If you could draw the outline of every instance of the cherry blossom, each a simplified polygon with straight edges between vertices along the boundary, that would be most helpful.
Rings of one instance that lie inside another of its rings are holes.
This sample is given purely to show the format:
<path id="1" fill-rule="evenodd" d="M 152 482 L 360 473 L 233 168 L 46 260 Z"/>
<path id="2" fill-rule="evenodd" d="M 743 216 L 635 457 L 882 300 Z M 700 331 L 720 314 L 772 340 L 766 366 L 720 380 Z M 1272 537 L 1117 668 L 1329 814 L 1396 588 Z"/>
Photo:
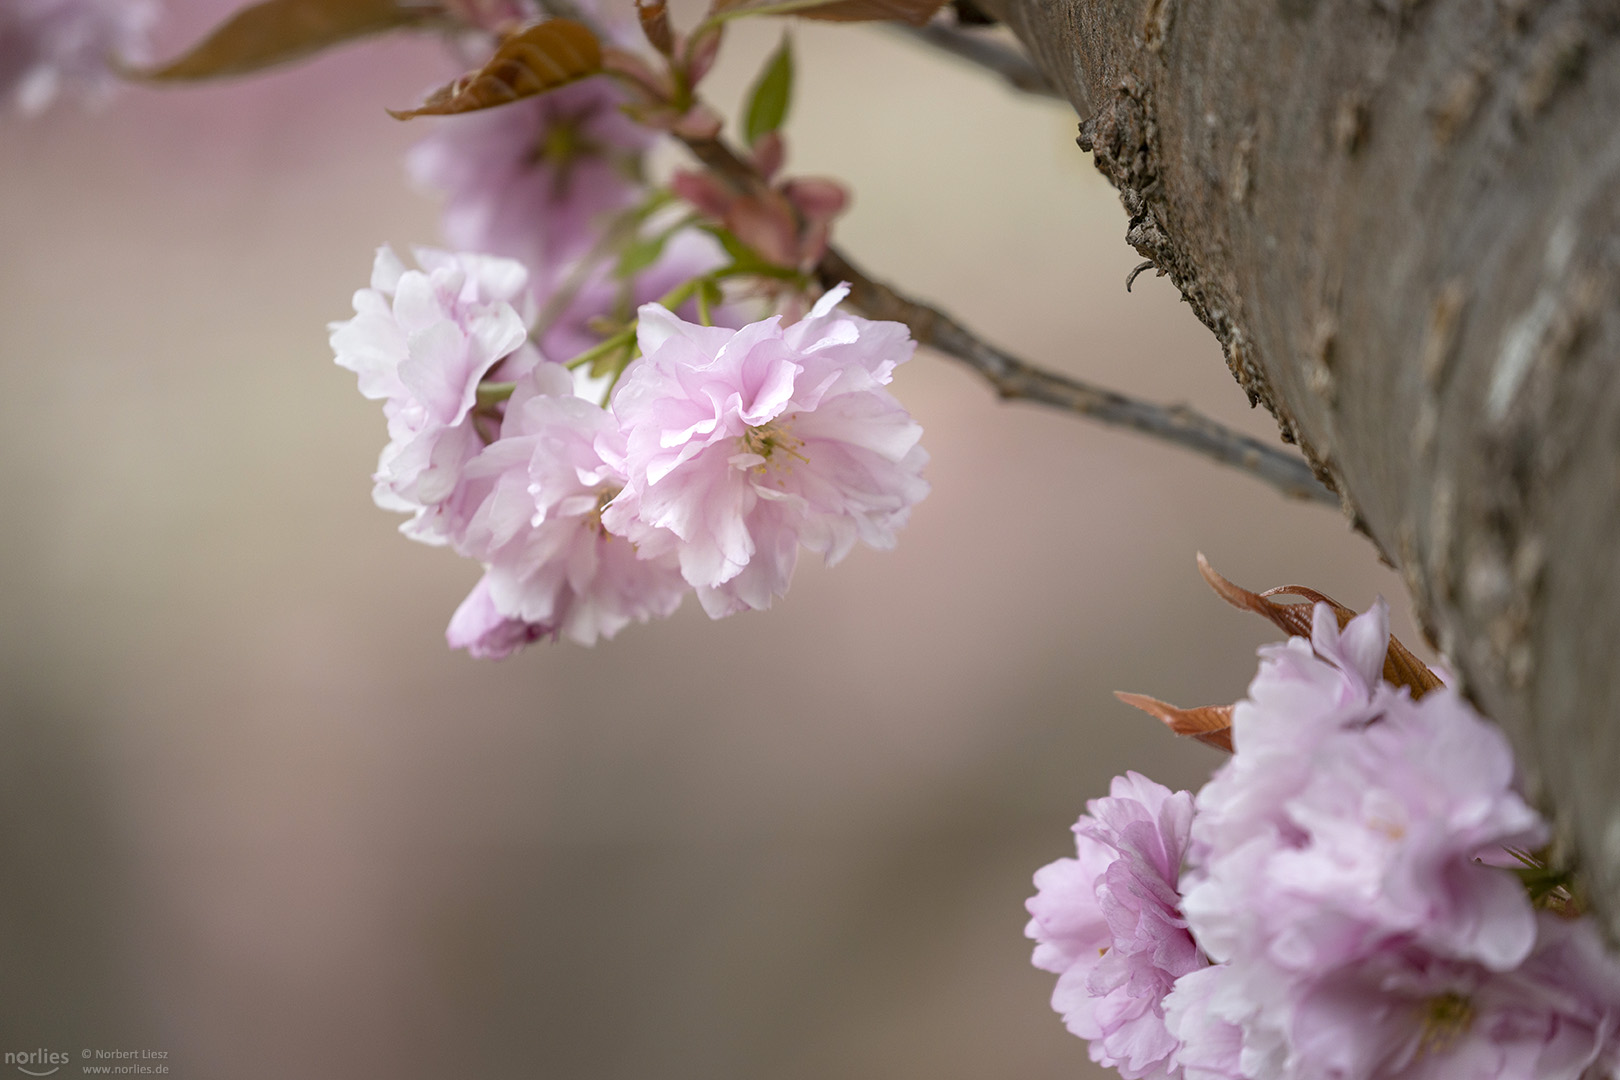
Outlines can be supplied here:
<path id="1" fill-rule="evenodd" d="M 500 436 L 465 467 L 463 504 L 473 508 L 455 539 L 457 550 L 486 564 L 486 574 L 466 603 L 474 605 L 459 628 L 452 622 L 452 643 L 473 642 L 490 654 L 499 648 L 482 644 L 560 635 L 584 645 L 612 636 L 629 623 L 672 614 L 688 590 L 671 557 L 642 558 L 629 541 L 604 530 L 601 509 L 621 490 L 625 478 L 605 460 L 599 446 L 617 449 L 623 438 L 608 411 L 574 394 L 571 374 L 559 365 L 542 362 L 520 381 L 507 404 Z M 461 633 L 461 629 L 477 625 L 481 633 Z"/>
<path id="2" fill-rule="evenodd" d="M 1207 965 L 1180 912 L 1177 885 L 1194 811 L 1189 792 L 1174 792 L 1138 774 L 1130 773 L 1114 779 L 1109 798 L 1092 800 L 1074 828 L 1078 857 L 1050 863 L 1034 875 L 1038 893 L 1026 904 L 1032 917 L 1025 934 L 1038 942 L 1032 963 L 1060 976 L 1051 1002 L 1072 1032 L 1089 1041 L 1092 1060 L 1117 1068 L 1126 1080 L 1177 1075 L 1170 1062 L 1179 1042 L 1165 1028 L 1163 1002 L 1178 978 Z"/>
<path id="3" fill-rule="evenodd" d="M 800 545 L 835 564 L 859 541 L 881 548 L 891 547 L 911 508 L 929 489 L 919 474 L 928 457 L 918 444 L 921 429 L 885 387 L 916 346 L 899 323 L 869 321 L 838 310 L 845 288 L 826 293 L 806 318 L 784 329 L 778 316 L 733 330 L 689 323 L 655 304 L 641 307 L 637 337 L 643 356 L 628 368 L 613 397 L 612 407 L 626 437 L 624 490 L 603 512 L 605 526 L 630 538 L 647 556 L 673 553 L 708 614 L 717 617 L 747 608 L 763 609 L 788 588 Z"/>
<path id="4" fill-rule="evenodd" d="M 379 507 L 413 514 L 401 531 L 427 543 L 444 543 L 450 538 L 445 512 L 468 462 L 483 449 L 484 441 L 472 414 L 479 382 L 501 361 L 526 346 L 527 325 L 514 306 L 524 289 L 528 275 L 521 265 L 509 259 L 420 248 L 414 252 L 421 269 L 410 270 L 386 245 L 377 252 L 370 286 L 354 294 L 355 317 L 331 324 L 331 343 L 338 364 L 356 373 L 362 395 L 383 402 L 390 440 L 380 455 L 373 495 Z"/>

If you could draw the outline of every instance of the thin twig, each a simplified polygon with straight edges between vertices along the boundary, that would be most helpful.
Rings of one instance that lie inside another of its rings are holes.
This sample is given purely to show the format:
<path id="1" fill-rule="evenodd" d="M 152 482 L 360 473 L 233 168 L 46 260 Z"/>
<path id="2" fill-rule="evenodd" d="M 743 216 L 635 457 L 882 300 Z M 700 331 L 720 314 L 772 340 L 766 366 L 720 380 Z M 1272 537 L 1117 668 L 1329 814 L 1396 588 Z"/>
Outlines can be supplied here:
<path id="1" fill-rule="evenodd" d="M 983 341 L 944 312 L 906 297 L 884 284 L 872 279 L 836 250 L 830 250 L 816 268 L 820 280 L 827 288 L 842 282 L 850 283 L 850 301 L 870 317 L 901 322 L 909 326 L 916 340 L 964 363 L 985 377 L 1003 399 L 1029 401 L 1071 411 L 1109 425 L 1125 427 L 1196 452 L 1265 480 L 1287 495 L 1337 506 L 1339 499 L 1317 480 L 1305 460 L 1231 429 L 1186 406 L 1151 403 L 1034 366 Z"/>
<path id="2" fill-rule="evenodd" d="M 988 343 L 938 309 L 912 299 L 866 274 L 835 248 L 830 247 L 814 269 L 822 286 L 830 288 L 847 281 L 852 303 L 871 318 L 905 323 L 919 342 L 966 364 L 985 378 L 1003 399 L 1030 401 L 1082 415 L 1108 425 L 1128 428 L 1195 452 L 1260 478 L 1289 496 L 1337 506 L 1340 500 L 1318 480 L 1304 459 L 1229 428 L 1184 405 L 1158 405 L 1037 367 Z M 703 165 L 743 192 L 758 190 L 765 184 L 751 166 L 719 139 L 686 137 L 682 140 Z"/>
<path id="3" fill-rule="evenodd" d="M 895 29 L 909 37 L 985 69 L 1015 90 L 1061 101 L 1064 97 L 1041 70 L 1020 51 L 980 32 L 960 29 L 947 23 L 932 22 L 919 26 L 909 26 L 904 23 L 892 23 Z"/>

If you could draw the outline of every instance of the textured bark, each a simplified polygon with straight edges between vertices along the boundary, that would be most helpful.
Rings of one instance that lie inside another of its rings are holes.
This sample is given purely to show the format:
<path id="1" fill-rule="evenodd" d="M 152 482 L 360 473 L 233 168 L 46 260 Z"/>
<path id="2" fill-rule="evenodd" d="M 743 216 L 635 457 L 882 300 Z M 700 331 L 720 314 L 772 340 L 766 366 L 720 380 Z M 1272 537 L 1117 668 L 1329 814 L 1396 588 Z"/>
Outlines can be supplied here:
<path id="1" fill-rule="evenodd" d="M 1620 515 L 1620 0 L 997 0 L 992 4 L 1082 116 L 1080 141 L 1118 189 L 1130 217 L 1128 242 L 1167 273 L 1222 344 L 1231 372 L 1340 494 L 1347 515 L 1403 573 L 1421 620 L 1476 702 L 1514 737 L 1531 795 L 1555 816 L 1562 850 L 1576 855 L 1594 905 L 1620 938 Z"/>

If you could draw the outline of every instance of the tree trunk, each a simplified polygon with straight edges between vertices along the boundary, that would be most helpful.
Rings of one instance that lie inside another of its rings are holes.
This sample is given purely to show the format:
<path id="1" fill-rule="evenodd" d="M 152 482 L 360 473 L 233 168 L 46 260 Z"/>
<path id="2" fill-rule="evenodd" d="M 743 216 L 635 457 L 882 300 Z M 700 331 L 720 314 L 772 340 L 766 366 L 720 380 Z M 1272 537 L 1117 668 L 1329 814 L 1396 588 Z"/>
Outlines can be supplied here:
<path id="1" fill-rule="evenodd" d="M 994 0 L 992 4 L 1082 116 L 1080 143 L 1119 190 L 1130 219 L 1127 241 L 1169 275 L 1222 344 L 1231 372 L 1341 496 L 1346 514 L 1404 574 L 1420 619 L 1475 702 L 1513 736 L 1529 794 L 1554 816 L 1561 851 L 1575 855 L 1595 909 L 1620 940 L 1620 378 L 1620 0 Z"/>

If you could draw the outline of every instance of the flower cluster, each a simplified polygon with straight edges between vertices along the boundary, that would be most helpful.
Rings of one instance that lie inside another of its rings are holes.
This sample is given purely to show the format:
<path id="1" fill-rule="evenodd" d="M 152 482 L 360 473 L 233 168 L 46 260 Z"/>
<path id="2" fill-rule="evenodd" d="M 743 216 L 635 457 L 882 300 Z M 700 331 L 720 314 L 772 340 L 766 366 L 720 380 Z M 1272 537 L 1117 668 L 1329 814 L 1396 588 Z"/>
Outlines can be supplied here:
<path id="1" fill-rule="evenodd" d="M 1581 1078 L 1613 1075 L 1620 1062 L 1620 967 L 1605 952 L 1590 922 L 1536 903 L 1512 865 L 1546 842 L 1545 824 L 1514 790 L 1512 755 L 1503 737 L 1448 688 L 1415 699 L 1380 678 L 1389 635 L 1383 602 L 1342 628 L 1329 604 L 1316 605 L 1312 637 L 1267 648 L 1248 697 L 1232 712 L 1233 756 L 1198 794 L 1174 793 L 1133 774 L 1115 781 L 1112 798 L 1094 801 L 1076 828 L 1079 855 L 1040 870 L 1029 906 L 1036 965 L 1061 974 L 1052 1002 L 1074 1032 L 1089 1040 L 1092 1058 L 1131 1079 L 1145 1076 L 1258 1080 L 1413 1080 L 1447 1077 Z"/>
<path id="2" fill-rule="evenodd" d="M 702 110 L 689 93 L 711 61 L 717 34 L 677 50 L 684 78 L 662 77 L 621 48 L 615 57 L 620 77 L 598 75 L 496 108 L 443 118 L 407 160 L 413 178 L 444 198 L 443 231 L 460 254 L 418 250 L 419 270 L 409 270 L 386 248 L 379 254 L 371 286 L 355 297 L 356 317 L 331 328 L 338 363 L 358 373 L 362 394 L 383 401 L 391 435 L 375 476 L 378 505 L 412 514 L 402 531 L 479 561 L 486 573 L 450 621 L 449 642 L 478 656 L 501 657 L 538 638 L 559 635 L 588 644 L 629 624 L 671 614 L 692 589 L 711 617 L 766 607 L 788 587 L 801 546 L 836 563 L 859 541 L 884 548 L 926 491 L 919 427 L 885 388 L 915 347 L 904 325 L 861 319 L 838 310 L 845 290 L 829 291 L 800 319 L 809 278 L 796 255 L 786 267 L 750 247 L 767 234 L 742 236 L 717 204 L 705 229 L 675 190 L 650 182 L 647 157 L 655 141 Z M 835 206 L 813 181 L 769 196 L 822 244 Z M 512 0 L 459 0 L 455 9 L 467 25 L 492 34 L 523 14 Z M 778 316 L 750 322 L 731 283 L 752 283 L 752 298 L 777 301 Z M 771 157 L 759 167 L 767 180 L 781 164 L 780 137 L 770 137 Z"/>
<path id="3" fill-rule="evenodd" d="M 527 275 L 521 263 L 497 257 L 419 250 L 414 271 L 385 247 L 377 255 L 371 287 L 355 294 L 356 316 L 331 328 L 337 363 L 357 373 L 362 394 L 383 401 L 391 438 L 378 463 L 374 494 L 379 505 L 413 514 L 402 530 L 425 542 L 445 544 L 485 565 L 486 573 L 450 622 L 449 641 L 479 656 L 501 657 L 540 637 L 562 635 L 587 645 L 629 624 L 672 613 L 690 588 L 713 617 L 767 605 L 786 591 L 801 545 L 835 563 L 859 540 L 884 548 L 926 489 L 919 427 L 885 388 L 915 347 L 903 325 L 862 319 L 839 310 L 844 288 L 826 293 L 805 319 L 784 328 L 778 316 L 735 329 L 689 323 L 657 303 L 641 306 L 635 330 L 640 357 L 629 364 L 606 406 L 580 394 L 581 380 L 531 344 L 519 306 L 527 300 Z"/>
<path id="4" fill-rule="evenodd" d="M 114 63 L 137 63 L 146 59 L 147 36 L 158 15 L 157 0 L 8 0 L 0 6 L 0 99 L 9 99 L 25 114 L 39 113 L 64 92 L 77 92 L 92 101 L 104 98 L 115 84 Z"/>

